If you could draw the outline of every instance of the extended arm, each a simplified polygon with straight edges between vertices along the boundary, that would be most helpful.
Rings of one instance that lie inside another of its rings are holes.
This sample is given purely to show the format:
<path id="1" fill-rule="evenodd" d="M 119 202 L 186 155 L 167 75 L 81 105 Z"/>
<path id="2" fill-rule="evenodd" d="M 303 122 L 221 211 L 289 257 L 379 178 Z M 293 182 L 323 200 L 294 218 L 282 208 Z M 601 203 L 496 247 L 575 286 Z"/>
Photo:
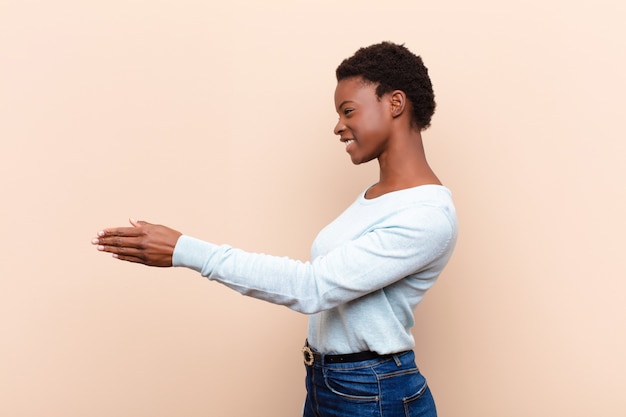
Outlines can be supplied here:
<path id="1" fill-rule="evenodd" d="M 447 260 L 454 244 L 455 228 L 440 210 L 425 209 L 417 212 L 397 212 L 388 219 L 389 223 L 381 226 L 322 255 L 310 262 L 303 262 L 287 258 L 247 252 L 225 245 L 217 245 L 187 236 L 169 228 L 144 222 L 131 222 L 133 227 L 104 229 L 93 242 L 102 251 L 111 253 L 118 259 L 154 266 L 182 266 L 190 268 L 243 294 L 284 306 L 308 314 L 332 308 L 370 293 L 411 275 L 415 275 L 416 286 L 424 291 L 431 286 Z"/>
<path id="2" fill-rule="evenodd" d="M 179 239 L 173 258 L 174 265 L 188 267 L 245 295 L 286 306 L 294 310 L 308 314 L 330 309 L 385 287 L 408 276 L 413 276 L 413 283 L 418 291 L 424 291 L 433 284 L 448 258 L 454 245 L 455 229 L 447 217 L 437 210 L 424 210 L 417 214 L 423 218 L 414 219 L 416 212 L 395 213 L 387 224 L 372 230 L 355 239 L 345 243 L 309 262 L 303 262 L 287 258 L 247 252 L 227 245 L 217 245 L 184 235 Z M 412 217 L 412 221 L 404 221 L 406 216 Z"/>

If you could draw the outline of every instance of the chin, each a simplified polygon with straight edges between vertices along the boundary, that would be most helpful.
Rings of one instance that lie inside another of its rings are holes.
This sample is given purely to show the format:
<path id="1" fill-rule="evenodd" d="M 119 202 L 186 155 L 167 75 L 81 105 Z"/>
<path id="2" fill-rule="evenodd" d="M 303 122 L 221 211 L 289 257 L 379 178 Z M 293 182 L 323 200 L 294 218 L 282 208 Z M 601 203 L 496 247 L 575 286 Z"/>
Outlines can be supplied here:
<path id="1" fill-rule="evenodd" d="M 352 156 L 351 154 L 351 160 L 354 165 L 358 165 L 363 164 L 369 162 L 374 159 L 373 157 L 365 158 L 357 156 Z"/>

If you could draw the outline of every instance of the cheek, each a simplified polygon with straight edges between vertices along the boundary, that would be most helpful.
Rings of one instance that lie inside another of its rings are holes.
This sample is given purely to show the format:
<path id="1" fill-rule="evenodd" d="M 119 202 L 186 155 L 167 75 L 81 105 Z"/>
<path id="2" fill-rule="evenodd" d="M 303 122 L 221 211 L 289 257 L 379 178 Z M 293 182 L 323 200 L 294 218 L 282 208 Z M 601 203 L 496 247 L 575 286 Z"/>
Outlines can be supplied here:
<path id="1" fill-rule="evenodd" d="M 382 130 L 386 129 L 390 121 L 391 117 L 385 110 L 382 105 L 376 105 L 371 108 L 364 116 L 364 121 L 370 130 Z"/>
<path id="2" fill-rule="evenodd" d="M 365 118 L 364 123 L 360 126 L 360 130 L 362 134 L 372 135 L 377 136 L 385 134 L 387 130 L 387 124 L 383 117 L 377 113 L 375 113 Z"/>

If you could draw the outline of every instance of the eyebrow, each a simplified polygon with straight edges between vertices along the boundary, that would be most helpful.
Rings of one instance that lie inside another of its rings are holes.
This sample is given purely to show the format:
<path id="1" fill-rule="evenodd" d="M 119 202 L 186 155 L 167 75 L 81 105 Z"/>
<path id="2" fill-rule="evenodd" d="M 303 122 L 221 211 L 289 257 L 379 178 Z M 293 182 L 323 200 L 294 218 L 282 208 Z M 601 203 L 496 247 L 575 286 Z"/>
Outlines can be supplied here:
<path id="1" fill-rule="evenodd" d="M 344 105 L 348 103 L 352 103 L 354 101 L 352 100 L 344 100 L 344 101 L 340 103 L 340 105 L 336 108 L 337 110 L 341 109 Z"/>

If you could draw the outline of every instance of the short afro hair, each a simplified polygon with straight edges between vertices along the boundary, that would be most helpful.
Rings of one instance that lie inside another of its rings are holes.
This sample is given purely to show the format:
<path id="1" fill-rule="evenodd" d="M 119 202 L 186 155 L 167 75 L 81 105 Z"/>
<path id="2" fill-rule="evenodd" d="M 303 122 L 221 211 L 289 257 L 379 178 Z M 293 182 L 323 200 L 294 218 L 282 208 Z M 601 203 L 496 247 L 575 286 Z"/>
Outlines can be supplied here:
<path id="1" fill-rule="evenodd" d="M 343 61 L 336 70 L 337 81 L 353 77 L 362 77 L 365 81 L 377 84 L 376 93 L 379 98 L 385 94 L 399 89 L 404 92 L 412 104 L 413 110 L 412 121 L 422 130 L 428 128 L 436 106 L 431 80 L 428 74 L 428 70 L 423 63 L 422 59 L 408 50 L 405 46 L 385 41 L 381 43 L 361 48 L 352 56 Z"/>

